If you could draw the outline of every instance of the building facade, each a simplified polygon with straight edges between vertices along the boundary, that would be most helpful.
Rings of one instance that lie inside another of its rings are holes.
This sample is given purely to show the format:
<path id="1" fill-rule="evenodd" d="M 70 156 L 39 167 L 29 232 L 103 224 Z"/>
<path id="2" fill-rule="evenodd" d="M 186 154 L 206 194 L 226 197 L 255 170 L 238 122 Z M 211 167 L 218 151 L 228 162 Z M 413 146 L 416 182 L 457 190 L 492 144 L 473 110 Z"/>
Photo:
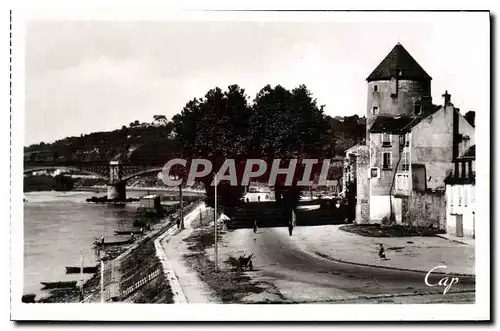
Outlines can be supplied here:
<path id="1" fill-rule="evenodd" d="M 356 222 L 361 223 L 403 224 L 446 228 L 446 215 L 445 180 L 453 171 L 454 163 L 464 151 L 474 144 L 474 127 L 468 123 L 451 102 L 451 94 L 444 92 L 442 105 L 433 105 L 431 97 L 431 78 L 404 48 L 399 42 L 367 78 L 368 100 L 367 107 L 366 146 L 357 145 L 346 152 L 346 164 L 354 161 L 356 174 L 352 175 L 352 168 L 348 176 L 355 178 L 355 186 L 356 206 Z M 349 184 L 348 178 L 344 178 L 346 188 Z"/>

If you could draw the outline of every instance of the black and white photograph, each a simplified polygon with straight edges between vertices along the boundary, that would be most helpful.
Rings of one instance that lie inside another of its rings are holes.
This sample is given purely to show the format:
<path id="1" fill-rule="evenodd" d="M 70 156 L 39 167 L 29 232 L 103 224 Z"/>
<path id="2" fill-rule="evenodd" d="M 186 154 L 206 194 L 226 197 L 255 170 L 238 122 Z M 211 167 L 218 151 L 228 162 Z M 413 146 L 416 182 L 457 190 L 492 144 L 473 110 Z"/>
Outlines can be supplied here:
<path id="1" fill-rule="evenodd" d="M 302 320 L 489 320 L 490 306 L 490 12 L 465 12 L 385 11 L 262 12 L 130 11 L 121 9 L 98 11 L 11 11 L 12 96 L 11 111 L 11 319 L 16 320 L 198 321 L 203 320 L 287 321 Z"/>

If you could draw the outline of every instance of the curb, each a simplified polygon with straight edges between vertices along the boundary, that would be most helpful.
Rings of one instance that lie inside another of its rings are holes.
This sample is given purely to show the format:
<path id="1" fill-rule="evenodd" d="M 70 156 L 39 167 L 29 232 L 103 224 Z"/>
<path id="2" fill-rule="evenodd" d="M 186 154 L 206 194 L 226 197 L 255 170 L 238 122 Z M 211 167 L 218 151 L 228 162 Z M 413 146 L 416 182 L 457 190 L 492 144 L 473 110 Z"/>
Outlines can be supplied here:
<path id="1" fill-rule="evenodd" d="M 461 244 L 466 245 L 471 245 L 468 243 L 464 242 L 457 239 L 453 239 L 445 236 L 441 234 L 436 234 L 437 237 L 450 241 Z"/>
<path id="2" fill-rule="evenodd" d="M 338 302 L 358 300 L 362 300 L 381 299 L 385 298 L 406 297 L 420 296 L 429 295 L 444 295 L 440 292 L 425 291 L 421 292 L 408 292 L 402 293 L 386 294 L 368 295 L 350 296 L 340 299 L 327 300 L 321 301 L 317 301 L 318 303 L 323 302 Z M 447 294 L 475 293 L 475 290 L 459 290 L 447 292 Z"/>
<path id="3" fill-rule="evenodd" d="M 164 250 L 161 243 L 167 236 L 170 237 L 175 236 L 183 230 L 178 230 L 174 225 L 168 229 L 161 235 L 155 239 L 154 243 L 157 257 L 158 257 L 162 265 L 164 274 L 167 279 L 172 290 L 174 303 L 181 303 L 179 304 L 187 303 L 187 300 L 180 284 L 177 276 L 171 267 L 165 255 Z M 200 205 L 193 209 L 191 212 L 184 216 L 184 220 L 192 213 L 196 211 L 201 207 L 201 202 Z"/>
<path id="4" fill-rule="evenodd" d="M 166 231 L 154 241 L 155 246 L 156 254 L 159 259 L 161 263 L 163 268 L 163 272 L 171 288 L 173 295 L 173 299 L 174 303 L 187 303 L 186 298 L 179 283 L 178 279 L 173 270 L 171 269 L 160 242 L 167 236 L 172 236 L 177 234 L 179 232 L 173 231 L 170 229 L 178 230 L 174 227 L 172 227 Z"/>
<path id="5" fill-rule="evenodd" d="M 318 252 L 314 252 L 314 254 L 322 258 L 333 261 L 343 263 L 354 265 L 369 267 L 376 268 L 392 270 L 400 271 L 415 272 L 427 274 L 428 272 L 429 271 L 425 271 L 416 269 L 407 269 L 394 267 L 374 265 L 347 261 L 339 259 L 334 258 L 322 253 Z M 443 275 L 450 276 L 475 277 L 475 274 L 448 273 L 444 272 L 433 272 L 433 274 Z"/>

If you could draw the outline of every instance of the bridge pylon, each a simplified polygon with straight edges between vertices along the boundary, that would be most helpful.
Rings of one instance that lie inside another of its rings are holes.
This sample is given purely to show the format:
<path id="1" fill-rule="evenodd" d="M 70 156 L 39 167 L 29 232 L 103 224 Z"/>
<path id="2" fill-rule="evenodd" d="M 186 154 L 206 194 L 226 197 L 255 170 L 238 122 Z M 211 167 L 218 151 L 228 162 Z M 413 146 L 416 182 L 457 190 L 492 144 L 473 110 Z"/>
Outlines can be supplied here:
<path id="1" fill-rule="evenodd" d="M 117 199 L 121 201 L 126 200 L 126 182 L 122 180 L 123 174 L 123 167 L 120 161 L 110 161 L 109 168 L 109 178 L 107 194 L 107 199 Z"/>

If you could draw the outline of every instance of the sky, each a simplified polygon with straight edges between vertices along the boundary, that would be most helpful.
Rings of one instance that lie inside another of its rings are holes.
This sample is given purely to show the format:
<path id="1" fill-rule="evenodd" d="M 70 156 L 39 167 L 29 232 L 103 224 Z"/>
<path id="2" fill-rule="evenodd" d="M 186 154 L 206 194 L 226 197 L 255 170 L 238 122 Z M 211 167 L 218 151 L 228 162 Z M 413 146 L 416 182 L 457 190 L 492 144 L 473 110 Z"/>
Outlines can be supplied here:
<path id="1" fill-rule="evenodd" d="M 217 86 L 224 88 L 235 83 L 244 88 L 251 100 L 266 83 L 291 88 L 304 84 L 309 88 L 319 105 L 325 105 L 325 113 L 331 116 L 365 115 L 367 106 L 367 91 L 366 78 L 399 41 L 432 78 L 432 95 L 434 104 L 441 104 L 443 91 L 448 90 L 454 103 L 463 113 L 474 109 L 476 116 L 489 115 L 489 31 L 487 21 L 480 24 L 474 16 L 459 13 L 422 20 L 405 20 L 404 13 L 394 13 L 401 19 L 386 22 L 374 19 L 359 22 L 331 21 L 293 22 L 247 21 L 161 21 L 31 20 L 26 23 L 25 54 L 25 145 L 42 141 L 47 143 L 69 136 L 117 129 L 134 121 L 151 122 L 154 115 L 163 114 L 170 118 L 181 111 L 187 102 L 196 97 L 203 97 L 208 90 Z"/>

